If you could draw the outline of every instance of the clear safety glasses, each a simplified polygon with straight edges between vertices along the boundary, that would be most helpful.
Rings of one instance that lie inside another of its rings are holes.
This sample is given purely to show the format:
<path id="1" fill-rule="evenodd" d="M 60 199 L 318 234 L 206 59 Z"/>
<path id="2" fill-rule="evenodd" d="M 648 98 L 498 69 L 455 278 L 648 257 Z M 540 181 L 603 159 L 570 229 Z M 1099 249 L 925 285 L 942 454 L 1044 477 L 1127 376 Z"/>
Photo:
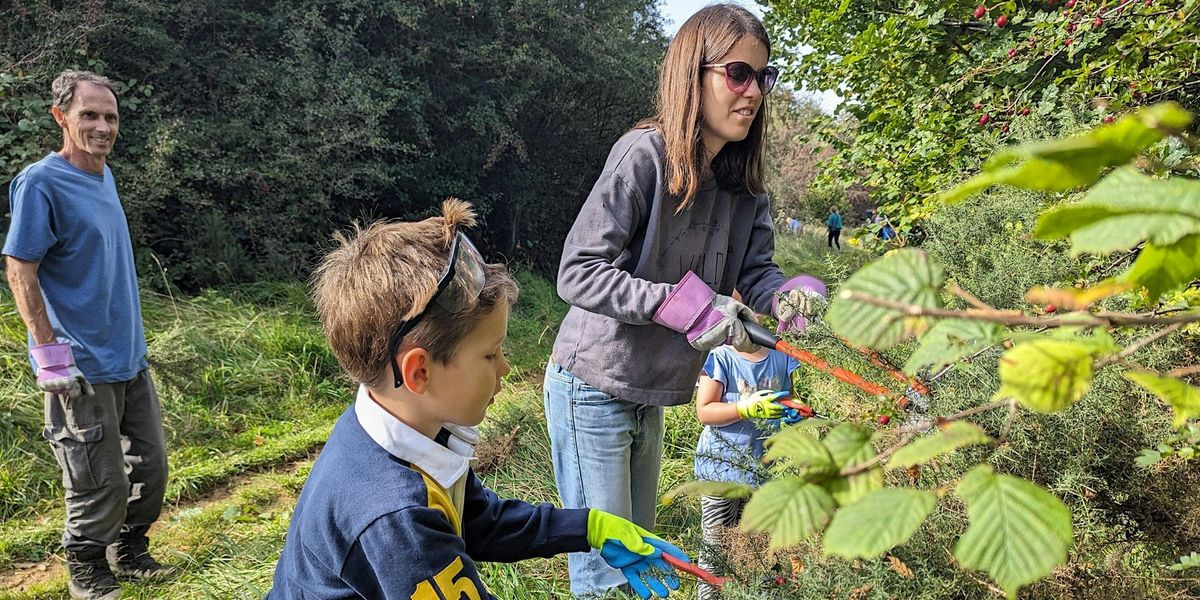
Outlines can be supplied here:
<path id="1" fill-rule="evenodd" d="M 407 320 L 400 323 L 390 340 L 388 349 L 394 376 L 394 384 L 397 389 L 403 386 L 403 379 L 396 360 L 396 354 L 405 336 L 418 324 L 434 302 L 451 314 L 462 312 L 473 307 L 478 299 L 485 283 L 485 264 L 481 254 L 465 234 L 458 232 L 455 237 L 450 249 L 448 262 L 441 276 L 433 296 L 422 312 Z"/>

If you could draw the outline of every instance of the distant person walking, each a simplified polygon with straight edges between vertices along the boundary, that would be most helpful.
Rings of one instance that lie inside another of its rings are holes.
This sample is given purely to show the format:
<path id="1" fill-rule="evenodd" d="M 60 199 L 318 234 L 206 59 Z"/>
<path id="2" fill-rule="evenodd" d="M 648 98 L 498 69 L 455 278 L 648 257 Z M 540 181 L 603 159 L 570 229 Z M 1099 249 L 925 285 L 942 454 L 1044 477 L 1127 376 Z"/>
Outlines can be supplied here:
<path id="1" fill-rule="evenodd" d="M 840 235 L 843 225 L 843 220 L 836 207 L 831 207 L 829 215 L 826 220 L 827 230 L 827 245 L 831 248 L 836 247 L 840 251 Z"/>
<path id="2" fill-rule="evenodd" d="M 123 577 L 144 578 L 171 572 L 148 554 L 147 530 L 159 518 L 167 480 L 167 463 L 159 400 L 150 376 L 130 234 L 113 175 L 105 163 L 119 132 L 118 102 L 112 81 L 90 72 L 66 71 L 53 81 L 51 113 L 63 132 L 63 147 L 21 171 L 10 186 L 11 224 L 3 249 L 14 302 L 28 330 L 30 353 L 39 388 L 44 391 L 45 436 L 64 474 L 66 517 L 62 542 L 66 551 L 70 596 L 75 599 L 108 600 L 120 597 L 120 588 L 109 563 Z"/>
<path id="3" fill-rule="evenodd" d="M 803 225 L 801 221 L 797 219 L 789 217 L 788 222 L 790 232 L 793 236 L 797 236 L 801 234 Z"/>

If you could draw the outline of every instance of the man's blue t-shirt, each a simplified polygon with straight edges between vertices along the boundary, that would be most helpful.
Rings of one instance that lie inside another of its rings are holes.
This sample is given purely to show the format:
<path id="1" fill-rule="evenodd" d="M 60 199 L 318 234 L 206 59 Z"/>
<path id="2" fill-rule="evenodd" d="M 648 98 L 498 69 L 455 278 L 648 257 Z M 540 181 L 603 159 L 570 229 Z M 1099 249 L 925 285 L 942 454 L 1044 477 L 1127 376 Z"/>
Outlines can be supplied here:
<path id="1" fill-rule="evenodd" d="M 719 427 L 707 426 L 702 431 L 696 450 L 694 465 L 696 478 L 701 480 L 742 483 L 759 487 L 763 481 L 754 465 L 760 465 L 765 451 L 763 442 L 768 435 L 751 420 L 740 420 L 728 425 Z M 775 350 L 769 350 L 767 356 L 757 361 L 743 358 L 730 346 L 721 346 L 711 351 L 705 362 L 704 371 L 709 377 L 724 384 L 725 391 L 721 402 L 733 403 L 761 390 L 791 391 L 791 373 L 800 365 L 795 359 Z"/>
<path id="2" fill-rule="evenodd" d="M 78 368 L 92 384 L 132 380 L 147 365 L 145 340 L 129 229 L 110 169 L 106 165 L 102 176 L 78 169 L 56 152 L 25 168 L 10 185 L 11 223 L 2 254 L 39 264 L 38 277 L 48 317 L 58 339 L 71 343 Z"/>

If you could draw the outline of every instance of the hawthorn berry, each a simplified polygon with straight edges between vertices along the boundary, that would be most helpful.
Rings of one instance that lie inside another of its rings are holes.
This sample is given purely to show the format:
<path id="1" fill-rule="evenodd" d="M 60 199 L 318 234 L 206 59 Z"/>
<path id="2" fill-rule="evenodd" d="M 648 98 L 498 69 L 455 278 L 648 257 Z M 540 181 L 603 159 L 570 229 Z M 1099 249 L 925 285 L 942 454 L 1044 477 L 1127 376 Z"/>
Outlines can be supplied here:
<path id="1" fill-rule="evenodd" d="M 1100 27 L 1102 26 L 1104 22 L 1102 18 L 1098 16 L 1096 16 L 1092 23 L 1094 27 Z"/>
<path id="2" fill-rule="evenodd" d="M 1001 129 L 1002 132 L 1004 133 L 1008 133 L 1009 131 L 1009 126 L 1008 124 L 1004 124 Z"/>
<path id="3" fill-rule="evenodd" d="M 978 121 L 979 125 L 986 125 L 990 119 L 989 115 L 985 112 L 984 114 L 980 116 Z"/>
<path id="4" fill-rule="evenodd" d="M 1031 113 L 1031 109 L 1029 107 L 1025 107 L 1021 109 L 1020 113 L 1022 116 L 1026 116 L 1030 114 Z"/>
<path id="5" fill-rule="evenodd" d="M 1008 19 L 1006 15 L 1002 15 L 997 18 L 995 23 L 998 28 L 1002 28 L 1006 26 L 1008 22 Z"/>
<path id="6" fill-rule="evenodd" d="M 1064 5 L 1067 8 L 1073 8 L 1076 4 L 1076 0 L 1067 0 Z"/>
<path id="7" fill-rule="evenodd" d="M 978 102 L 977 102 L 973 104 L 973 110 L 978 111 L 982 109 L 982 104 Z"/>
<path id="8" fill-rule="evenodd" d="M 1073 38 L 1066 38 L 1068 39 L 1064 40 L 1064 45 L 1068 46 L 1072 44 L 1073 42 Z"/>
<path id="9" fill-rule="evenodd" d="M 1111 115 L 1107 115 L 1103 118 L 1103 122 L 1107 124 L 1113 122 L 1115 118 Z"/>
<path id="10" fill-rule="evenodd" d="M 887 415 L 879 415 L 878 420 L 879 424 L 883 425 L 887 425 L 890 421 L 890 417 Z"/>
<path id="11" fill-rule="evenodd" d="M 975 9 L 974 13 L 974 17 L 977 19 L 981 18 L 986 14 L 987 10 L 983 5 L 978 5 Z"/>
<path id="12" fill-rule="evenodd" d="M 781 576 L 775 576 L 774 581 L 775 585 L 780 586 L 784 585 L 784 584 L 786 580 Z"/>
<path id="13" fill-rule="evenodd" d="M 1015 48 L 1010 48 L 1008 52 L 1009 59 L 1010 58 L 1014 58 L 1018 55 L 1018 50 Z"/>
<path id="14" fill-rule="evenodd" d="M 1076 24 L 1073 22 L 1068 22 L 1066 26 L 1066 29 L 1068 33 L 1070 33 L 1074 32 L 1076 28 Z"/>
<path id="15" fill-rule="evenodd" d="M 1052 304 L 1051 304 L 1044 306 L 1044 312 L 1048 314 L 1052 314 L 1056 312 L 1056 306 Z"/>

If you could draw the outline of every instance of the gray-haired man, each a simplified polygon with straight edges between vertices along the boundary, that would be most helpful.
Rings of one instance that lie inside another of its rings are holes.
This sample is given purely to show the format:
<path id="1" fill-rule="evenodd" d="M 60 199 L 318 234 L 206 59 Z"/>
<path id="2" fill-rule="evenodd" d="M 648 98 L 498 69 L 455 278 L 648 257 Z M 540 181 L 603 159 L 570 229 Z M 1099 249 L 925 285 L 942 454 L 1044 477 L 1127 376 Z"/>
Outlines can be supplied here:
<path id="1" fill-rule="evenodd" d="M 167 473 L 160 404 L 147 368 L 145 341 L 129 230 L 106 159 L 117 136 L 119 124 L 118 100 L 111 81 L 90 72 L 66 71 L 53 82 L 52 115 L 63 131 L 63 148 L 24 169 L 10 184 L 12 222 L 4 246 L 8 279 L 19 312 L 28 329 L 30 352 L 39 388 L 44 391 L 45 434 L 63 471 L 67 514 L 63 540 L 70 577 L 69 588 L 72 599 L 119 599 L 121 590 L 109 562 L 118 575 L 137 578 L 161 575 L 170 571 L 149 556 L 146 532 L 160 514 Z"/>

